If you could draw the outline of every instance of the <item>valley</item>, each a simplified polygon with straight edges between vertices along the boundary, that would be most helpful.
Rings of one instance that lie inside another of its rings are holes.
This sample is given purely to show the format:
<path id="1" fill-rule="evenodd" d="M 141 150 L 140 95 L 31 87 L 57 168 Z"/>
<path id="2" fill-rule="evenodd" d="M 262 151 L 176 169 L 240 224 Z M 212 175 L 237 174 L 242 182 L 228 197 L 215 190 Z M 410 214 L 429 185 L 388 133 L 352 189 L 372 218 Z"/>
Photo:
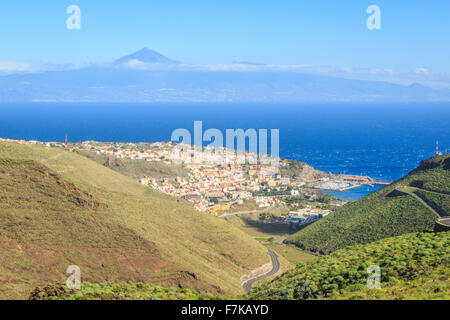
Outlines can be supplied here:
<path id="1" fill-rule="evenodd" d="M 170 180 L 190 176 L 185 167 L 159 161 L 154 162 L 137 159 L 119 159 L 66 146 L 2 141 L 0 145 L 0 245 L 0 299 L 224 299 L 236 297 L 255 299 L 338 299 L 405 298 L 418 297 L 444 299 L 448 297 L 448 232 L 432 233 L 441 219 L 444 226 L 448 215 L 449 155 L 438 156 L 424 162 L 404 178 L 360 200 L 343 205 L 328 196 L 304 197 L 292 196 L 271 207 L 258 206 L 255 200 L 246 200 L 217 214 L 197 209 L 185 197 L 174 197 L 138 182 L 142 174 Z M 368 261 L 379 264 L 384 272 L 394 275 L 382 277 L 383 289 L 374 293 L 363 288 Z M 64 283 L 68 265 L 80 266 L 83 281 L 80 291 L 68 289 Z M 314 210 L 328 213 L 313 223 L 288 223 L 284 221 Z M 391 261 L 386 260 L 383 251 L 393 247 L 400 248 Z M 288 171 L 291 177 L 304 177 L 304 163 L 298 171 Z M 419 283 L 418 287 L 410 287 L 411 280 Z"/>
<path id="2" fill-rule="evenodd" d="M 0 273 L 1 279 L 0 296 L 4 298 L 27 298 L 34 287 L 55 281 L 64 281 L 67 277 L 66 268 L 74 263 L 80 267 L 84 281 L 96 282 L 128 280 L 150 282 L 158 285 L 185 287 L 222 294 L 237 294 L 243 291 L 238 281 L 242 275 L 270 261 L 266 248 L 243 232 L 217 217 L 197 212 L 184 200 L 177 200 L 143 186 L 129 178 L 79 155 L 64 150 L 36 145 L 23 145 L 15 143 L 0 143 L 0 157 L 4 162 L 1 176 L 4 181 L 1 191 L 1 256 Z"/>

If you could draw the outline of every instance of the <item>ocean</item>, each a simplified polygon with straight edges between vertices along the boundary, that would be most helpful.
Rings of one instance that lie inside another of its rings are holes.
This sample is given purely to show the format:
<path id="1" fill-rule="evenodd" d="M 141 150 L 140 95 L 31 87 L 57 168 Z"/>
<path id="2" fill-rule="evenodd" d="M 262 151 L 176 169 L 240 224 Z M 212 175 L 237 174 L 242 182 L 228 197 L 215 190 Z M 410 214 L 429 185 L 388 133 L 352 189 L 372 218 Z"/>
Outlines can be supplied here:
<path id="1" fill-rule="evenodd" d="M 182 127 L 193 133 L 193 121 L 202 121 L 204 131 L 210 128 L 217 128 L 225 134 L 225 129 L 280 129 L 280 157 L 303 161 L 318 169 L 329 172 L 367 175 L 374 178 L 392 181 L 400 178 L 417 166 L 423 160 L 435 155 L 436 140 L 439 140 L 439 149 L 444 152 L 450 147 L 450 103 L 320 103 L 275 104 L 261 103 L 156 103 L 130 104 L 91 103 L 30 103 L 26 104 L 0 104 L 0 138 L 48 141 L 64 141 L 66 132 L 70 141 L 95 140 L 100 141 L 145 142 L 170 141 L 172 132 Z M 378 187 L 350 191 L 345 194 L 358 199 L 373 191 Z"/>

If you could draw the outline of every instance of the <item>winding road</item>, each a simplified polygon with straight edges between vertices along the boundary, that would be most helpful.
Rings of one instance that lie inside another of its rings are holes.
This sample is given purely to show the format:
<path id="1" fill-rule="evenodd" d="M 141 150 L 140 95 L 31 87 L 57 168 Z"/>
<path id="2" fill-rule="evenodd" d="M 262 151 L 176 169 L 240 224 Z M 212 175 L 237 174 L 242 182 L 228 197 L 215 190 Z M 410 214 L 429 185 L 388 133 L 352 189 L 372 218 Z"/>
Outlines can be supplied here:
<path id="1" fill-rule="evenodd" d="M 448 219 L 448 217 L 443 215 L 438 212 L 433 208 L 423 199 L 418 195 L 412 192 L 410 192 L 401 187 L 398 187 L 394 189 L 409 195 L 413 197 L 420 202 L 431 211 L 439 218 L 446 219 Z M 449 195 L 447 194 L 431 191 L 420 188 L 413 187 L 414 189 L 434 194 L 448 197 Z"/>
<path id="2" fill-rule="evenodd" d="M 409 195 L 413 197 L 420 202 L 427 208 L 437 216 L 435 231 L 438 224 L 444 226 L 444 228 L 446 227 L 450 227 L 450 217 L 449 217 L 438 212 L 433 208 L 423 199 L 418 195 L 412 192 L 410 192 L 401 187 L 397 188 L 394 189 L 405 194 Z M 441 193 L 427 190 L 419 188 L 413 188 L 415 189 L 443 196 L 450 196 L 447 194 Z"/>
<path id="3" fill-rule="evenodd" d="M 269 255 L 270 255 L 272 267 L 272 270 L 267 273 L 264 274 L 250 279 L 243 283 L 242 286 L 245 292 L 248 293 L 251 289 L 252 285 L 256 282 L 277 273 L 279 271 L 280 267 L 280 263 L 279 263 L 277 254 L 271 250 L 268 250 Z"/>
<path id="4" fill-rule="evenodd" d="M 396 190 L 411 196 L 417 200 L 421 203 L 427 208 L 435 215 L 439 218 L 441 217 L 440 214 L 429 205 L 420 197 L 414 193 L 407 191 L 402 188 L 397 188 L 394 190 Z M 423 189 L 418 189 L 421 190 Z"/>

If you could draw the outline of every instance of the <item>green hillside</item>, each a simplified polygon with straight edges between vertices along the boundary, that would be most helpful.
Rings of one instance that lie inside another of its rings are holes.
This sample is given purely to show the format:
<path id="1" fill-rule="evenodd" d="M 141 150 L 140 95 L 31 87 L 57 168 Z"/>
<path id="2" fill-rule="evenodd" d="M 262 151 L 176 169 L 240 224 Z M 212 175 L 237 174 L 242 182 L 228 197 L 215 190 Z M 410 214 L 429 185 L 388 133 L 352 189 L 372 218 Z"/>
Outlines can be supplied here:
<path id="1" fill-rule="evenodd" d="M 80 290 L 70 290 L 64 283 L 48 285 L 43 287 L 39 287 L 32 291 L 28 300 L 220 300 L 226 299 L 224 296 L 216 295 L 210 293 L 200 292 L 191 289 L 174 287 L 168 288 L 141 283 L 125 282 L 107 282 L 98 284 L 94 284 L 85 282 L 81 284 Z"/>
<path id="2" fill-rule="evenodd" d="M 370 242 L 385 238 L 413 232 L 432 231 L 436 220 L 441 216 L 448 215 L 450 188 L 450 155 L 438 156 L 426 161 L 404 178 L 358 201 L 345 205 L 328 216 L 305 228 L 288 238 L 287 242 L 292 243 L 304 249 L 325 254 L 352 245 Z M 436 211 L 428 208 L 427 204 Z M 415 193 L 420 199 L 413 196 Z"/>
<path id="3" fill-rule="evenodd" d="M 423 191 L 419 189 L 420 190 L 415 190 L 414 193 L 421 198 L 437 212 L 442 216 L 448 216 L 450 212 L 450 196 L 448 195 L 432 193 L 432 192 Z"/>
<path id="4" fill-rule="evenodd" d="M 252 290 L 249 294 L 249 299 L 368 299 L 450 299 L 450 231 L 440 233 L 413 233 L 386 239 L 364 245 L 359 245 L 340 250 L 310 262 L 298 264 L 296 268 L 286 272 L 270 282 Z M 368 275 L 367 268 L 374 265 L 379 266 L 381 273 L 381 289 L 368 289 L 367 284 Z"/>
<path id="5" fill-rule="evenodd" d="M 246 296 L 239 297 L 252 300 L 309 299 L 372 299 L 437 299 L 450 300 L 450 232 L 445 233 L 414 233 L 386 239 L 366 245 L 359 245 L 340 250 L 312 261 L 299 263 L 297 267 L 254 289 Z M 63 284 L 56 284 L 35 288 L 30 295 L 30 299 L 37 300 L 121 300 L 136 299 L 140 300 L 181 299 L 198 300 L 225 299 L 229 297 L 187 289 L 167 288 L 141 283 L 128 282 L 82 283 L 81 290 L 70 290 Z M 371 289 L 367 288 L 368 267 L 375 265 L 380 268 L 380 289 Z"/>
<path id="6" fill-rule="evenodd" d="M 125 281 L 144 282 L 167 287 L 173 286 L 229 295 L 242 293 L 239 278 L 270 260 L 265 247 L 238 229 L 219 218 L 196 211 L 186 202 L 174 199 L 145 187 L 131 179 L 82 156 L 57 148 L 1 142 L 0 147 L 0 272 L 0 298 L 27 298 L 33 288 L 53 282 L 65 281 L 68 276 L 65 271 L 69 265 L 78 265 L 81 269 L 83 281 L 98 283 L 106 281 Z"/>

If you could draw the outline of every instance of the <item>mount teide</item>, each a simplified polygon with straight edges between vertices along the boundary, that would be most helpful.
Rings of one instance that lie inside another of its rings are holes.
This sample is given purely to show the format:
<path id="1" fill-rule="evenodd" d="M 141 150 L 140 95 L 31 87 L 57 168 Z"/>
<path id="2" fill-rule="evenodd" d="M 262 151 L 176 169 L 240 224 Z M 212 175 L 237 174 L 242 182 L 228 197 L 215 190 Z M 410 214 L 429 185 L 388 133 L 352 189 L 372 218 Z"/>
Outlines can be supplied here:
<path id="1" fill-rule="evenodd" d="M 157 52 L 147 48 L 143 48 L 143 49 L 131 54 L 118 59 L 112 63 L 115 66 L 123 65 L 134 61 L 138 61 L 142 63 L 152 64 L 157 63 L 155 64 L 172 65 L 170 64 L 176 65 L 181 63 L 170 59 Z"/>

